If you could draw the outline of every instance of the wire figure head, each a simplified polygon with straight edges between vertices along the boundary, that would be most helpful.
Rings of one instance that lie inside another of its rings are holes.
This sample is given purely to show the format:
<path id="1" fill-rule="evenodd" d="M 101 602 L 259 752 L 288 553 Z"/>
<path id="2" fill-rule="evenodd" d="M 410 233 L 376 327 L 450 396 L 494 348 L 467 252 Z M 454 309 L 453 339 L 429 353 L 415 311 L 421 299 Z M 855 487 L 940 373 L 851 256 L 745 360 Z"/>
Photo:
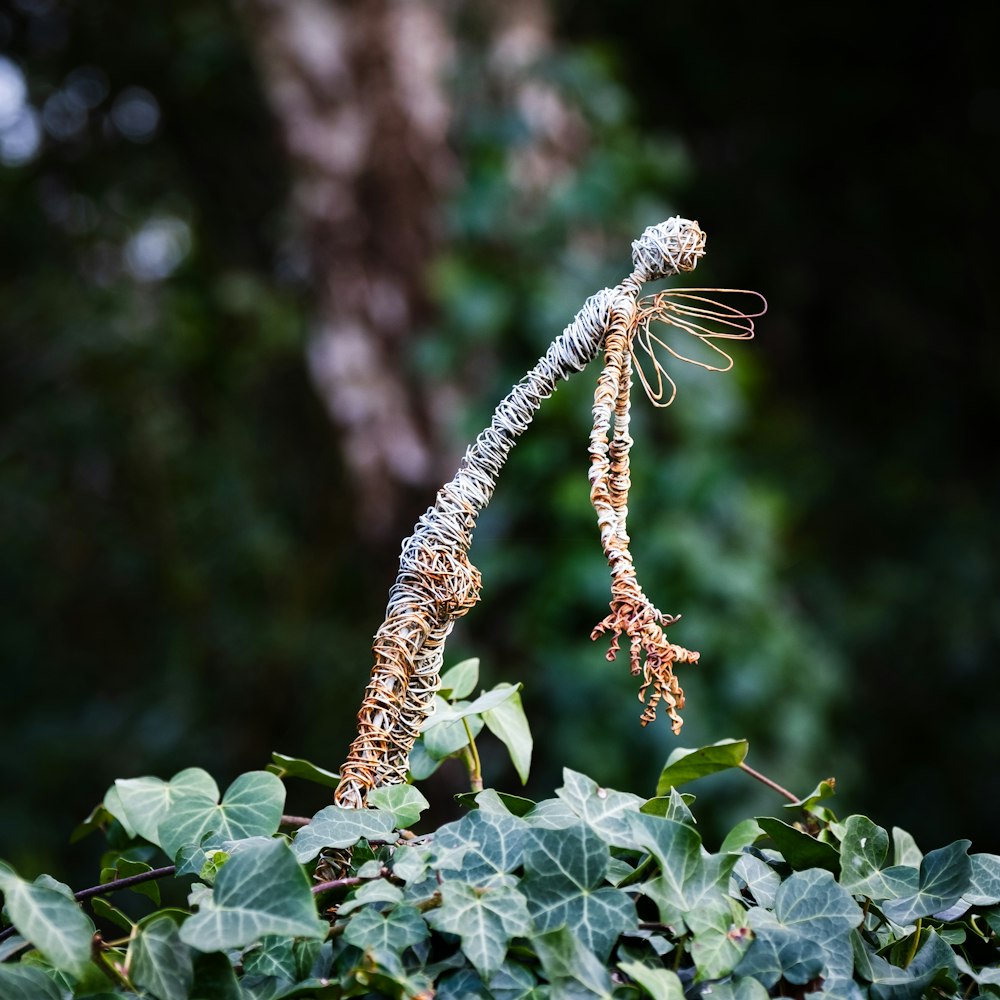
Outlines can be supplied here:
<path id="1" fill-rule="evenodd" d="M 706 235 L 696 222 L 676 216 L 661 223 L 647 227 L 641 236 L 632 243 L 632 257 L 635 269 L 632 275 L 641 282 L 649 281 L 679 273 L 693 270 L 705 252 Z"/>

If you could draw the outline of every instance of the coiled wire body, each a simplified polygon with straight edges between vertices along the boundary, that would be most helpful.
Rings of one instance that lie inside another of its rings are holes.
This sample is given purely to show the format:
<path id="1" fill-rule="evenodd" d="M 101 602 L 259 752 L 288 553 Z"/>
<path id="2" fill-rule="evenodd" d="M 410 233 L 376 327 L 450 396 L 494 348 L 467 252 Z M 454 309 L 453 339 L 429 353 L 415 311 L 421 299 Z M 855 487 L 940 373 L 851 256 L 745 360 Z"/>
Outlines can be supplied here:
<path id="1" fill-rule="evenodd" d="M 605 362 L 595 394 L 590 451 L 591 494 L 612 576 L 611 613 L 595 628 L 594 637 L 609 631 L 612 637 L 609 658 L 613 660 L 621 634 L 630 637 L 633 673 L 645 672 L 641 698 L 651 686 L 654 691 L 642 719 L 648 722 L 661 698 L 665 700 L 676 731 L 684 697 L 671 671 L 672 662 L 693 662 L 698 656 L 667 642 L 663 629 L 675 619 L 656 610 L 639 588 L 628 547 L 627 518 L 631 344 L 638 318 L 638 297 L 643 282 L 693 269 L 704 252 L 705 235 L 697 223 L 675 217 L 648 229 L 632 245 L 634 271 L 618 285 L 590 296 L 572 322 L 497 407 L 490 422 L 466 452 L 454 477 L 439 490 L 434 504 L 422 515 L 402 546 L 398 576 L 390 592 L 385 618 L 373 640 L 374 664 L 358 716 L 357 732 L 341 770 L 334 801 L 343 806 L 362 807 L 369 789 L 406 780 L 408 757 L 438 690 L 445 642 L 456 621 L 479 601 L 481 576 L 468 557 L 477 516 L 489 504 L 500 472 L 519 435 L 526 429 L 542 402 L 555 391 L 558 381 L 583 370 L 603 349 Z"/>

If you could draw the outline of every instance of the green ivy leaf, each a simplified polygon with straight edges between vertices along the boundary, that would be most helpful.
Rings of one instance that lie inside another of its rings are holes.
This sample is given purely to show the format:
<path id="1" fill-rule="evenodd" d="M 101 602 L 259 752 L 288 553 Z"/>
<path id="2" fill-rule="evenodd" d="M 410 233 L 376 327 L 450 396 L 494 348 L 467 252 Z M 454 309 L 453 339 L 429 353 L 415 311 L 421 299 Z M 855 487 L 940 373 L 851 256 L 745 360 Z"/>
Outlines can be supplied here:
<path id="1" fill-rule="evenodd" d="M 372 789 L 369 793 L 367 800 L 369 806 L 389 813 L 393 816 L 394 829 L 407 829 L 418 821 L 422 812 L 429 807 L 429 803 L 423 794 L 413 786 L 408 784 L 395 784 Z"/>
<path id="2" fill-rule="evenodd" d="M 9 866 L 0 861 L 0 890 L 3 894 L 8 917 L 21 935 L 28 941 L 57 969 L 81 978 L 90 962 L 91 943 L 96 928 L 74 899 L 71 891 L 60 883 L 29 882 L 19 877 Z"/>
<path id="3" fill-rule="evenodd" d="M 728 880 L 731 869 L 737 859 L 735 855 L 708 855 L 703 849 L 699 833 L 687 824 L 646 814 L 636 814 L 632 819 L 636 841 L 655 858 L 660 868 L 660 876 L 641 886 L 643 892 L 657 903 L 663 923 L 674 923 L 684 920 L 689 913 L 704 905 L 727 905 L 722 887 Z"/>
<path id="4" fill-rule="evenodd" d="M 395 821 L 392 813 L 371 809 L 355 809 L 332 805 L 326 807 L 313 816 L 310 823 L 298 831 L 292 843 L 292 849 L 297 860 L 302 863 L 313 860 L 324 847 L 338 849 L 352 846 L 362 839 L 384 842 L 395 840 Z"/>
<path id="5" fill-rule="evenodd" d="M 409 779 L 413 781 L 422 781 L 429 777 L 440 767 L 443 760 L 432 757 L 428 751 L 423 737 L 419 737 L 412 748 L 408 758 L 408 771 Z"/>
<path id="6" fill-rule="evenodd" d="M 387 903 L 391 905 L 395 905 L 403 900 L 403 892 L 399 887 L 382 879 L 377 880 L 361 885 L 354 893 L 352 897 L 339 905 L 337 912 L 338 916 L 343 917 L 362 906 L 374 903 Z"/>
<path id="7" fill-rule="evenodd" d="M 324 938 L 328 927 L 318 919 L 308 880 L 285 841 L 280 839 L 255 838 L 241 843 L 219 873 L 213 895 L 202 898 L 199 911 L 189 918 L 181 929 L 181 940 L 201 951 L 219 951 L 246 945 L 271 935 Z"/>
<path id="8" fill-rule="evenodd" d="M 657 796 L 665 795 L 670 788 L 737 766 L 743 762 L 748 751 L 748 740 L 727 739 L 699 749 L 677 748 L 670 754 L 658 780 L 656 792 Z"/>
<path id="9" fill-rule="evenodd" d="M 497 791 L 493 789 L 487 789 L 480 792 L 466 792 L 455 795 L 455 801 L 468 808 L 476 808 L 497 810 L 521 817 L 525 816 L 535 808 L 536 804 L 533 800 L 520 796 Z"/>
<path id="10" fill-rule="evenodd" d="M 407 904 L 400 904 L 388 910 L 380 911 L 370 907 L 361 908 L 345 925 L 344 937 L 347 942 L 365 951 L 370 952 L 380 961 L 384 961 L 386 955 L 399 955 L 405 949 L 422 941 L 431 934 L 417 907 Z"/>
<path id="11" fill-rule="evenodd" d="M 893 965 L 877 954 L 869 953 L 867 964 L 862 974 L 870 981 L 869 994 L 872 1000 L 910 1000 L 915 997 L 924 997 L 932 985 L 939 983 L 954 988 L 954 975 L 958 970 L 953 951 L 938 935 L 931 931 L 915 957 L 905 968 Z"/>
<path id="12" fill-rule="evenodd" d="M 101 884 L 152 871 L 152 867 L 144 862 L 124 857 L 120 857 L 115 860 L 113 867 L 104 867 L 101 872 Z M 159 883 L 154 879 L 128 887 L 130 891 L 149 898 L 156 905 L 160 905 L 160 896 Z"/>
<path id="13" fill-rule="evenodd" d="M 822 842 L 791 825 L 772 817 L 757 817 L 756 821 L 774 843 L 786 862 L 795 870 L 823 869 L 837 875 L 840 871 L 840 855 L 832 845 Z"/>
<path id="14" fill-rule="evenodd" d="M 193 956 L 193 968 L 194 976 L 191 992 L 191 998 L 205 998 L 205 1000 L 247 1000 L 242 992 L 231 962 L 227 956 L 218 952 L 206 953 L 195 952 Z"/>
<path id="15" fill-rule="evenodd" d="M 493 1000 L 529 1000 L 537 983 L 537 979 L 531 969 L 519 963 L 508 960 L 490 977 L 489 992 Z"/>
<path id="16" fill-rule="evenodd" d="M 849 893 L 834 881 L 832 874 L 824 870 L 813 869 L 794 873 L 778 888 L 773 912 L 757 907 L 749 911 L 748 921 L 756 937 L 735 971 L 741 975 L 756 975 L 769 989 L 782 974 L 792 983 L 806 983 L 823 969 L 825 978 L 836 981 L 852 979 L 854 962 L 851 937 L 851 931 L 861 923 L 862 911 Z M 816 957 L 821 968 L 816 968 Z"/>
<path id="17" fill-rule="evenodd" d="M 739 857 L 733 869 L 732 874 L 735 885 L 731 893 L 736 899 L 746 899 L 742 889 L 751 896 L 759 907 L 773 908 L 775 896 L 782 880 L 777 872 L 763 860 L 750 853 L 745 853 Z"/>
<path id="18" fill-rule="evenodd" d="M 690 804 L 695 800 L 695 796 L 680 794 L 676 788 L 671 788 L 667 795 L 654 797 L 645 801 L 640 807 L 640 811 L 647 814 L 659 816 L 695 826 L 696 822 L 690 808 Z"/>
<path id="19" fill-rule="evenodd" d="M 501 812 L 479 809 L 470 813 L 457 822 L 441 827 L 435 835 L 433 847 L 436 864 L 440 867 L 442 858 L 450 854 L 462 858 L 454 877 L 474 885 L 490 884 L 520 866 L 523 856 L 527 826 L 520 818 Z M 450 872 L 442 871 L 442 879 L 451 877 Z"/>
<path id="20" fill-rule="evenodd" d="M 981 854 L 971 855 L 971 869 L 970 888 L 963 893 L 963 899 L 971 905 L 982 906 L 992 905 L 1000 902 L 1000 856 L 992 854 Z"/>
<path id="21" fill-rule="evenodd" d="M 564 829 L 576 825 L 581 819 L 568 803 L 560 798 L 542 800 L 524 817 L 533 828 L 542 829 Z"/>
<path id="22" fill-rule="evenodd" d="M 765 835 L 765 831 L 755 819 L 747 819 L 740 822 L 730 830 L 724 839 L 720 849 L 720 853 L 726 853 L 739 852 L 745 847 L 752 844 Z"/>
<path id="23" fill-rule="evenodd" d="M 135 922 L 121 910 L 106 899 L 100 896 L 95 896 L 90 902 L 92 911 L 97 919 L 106 921 L 119 927 L 130 935 Z"/>
<path id="24" fill-rule="evenodd" d="M 528 907 L 539 931 L 544 933 L 566 925 L 600 961 L 606 960 L 619 935 L 637 924 L 635 907 L 630 897 L 620 890 L 602 885 L 608 870 L 610 852 L 607 844 L 587 825 L 579 822 L 576 826 L 561 830 L 530 830 L 526 841 L 524 855 L 525 875 L 520 885 L 528 901 Z"/>
<path id="25" fill-rule="evenodd" d="M 446 671 L 441 675 L 440 695 L 446 700 L 451 701 L 465 698 L 473 692 L 478 683 L 479 677 L 480 661 L 477 657 L 463 660 Z"/>
<path id="26" fill-rule="evenodd" d="M 303 990 L 304 984 L 299 981 L 308 976 L 312 967 L 322 948 L 322 943 L 315 939 L 297 939 L 275 936 L 266 936 L 258 945 L 244 953 L 242 960 L 245 977 L 262 977 L 294 984 L 292 988 L 297 992 Z M 290 990 L 278 992 L 278 996 L 290 995 Z"/>
<path id="27" fill-rule="evenodd" d="M 911 895 L 918 887 L 918 869 L 906 866 L 886 866 L 889 850 L 889 837 L 887 831 L 878 826 L 865 816 L 852 815 L 845 821 L 840 853 L 841 872 L 839 882 L 849 892 L 867 896 L 876 901 Z"/>
<path id="28" fill-rule="evenodd" d="M 529 935 L 532 925 L 524 895 L 509 886 L 501 885 L 479 889 L 460 882 L 444 882 L 441 887 L 441 907 L 428 913 L 428 922 L 437 929 L 457 935 L 461 938 L 463 953 L 485 980 L 502 965 L 506 955 L 510 938 Z"/>
<path id="29" fill-rule="evenodd" d="M 160 821 L 182 800 L 189 797 L 208 798 L 214 803 L 220 794 L 214 779 L 201 768 L 189 768 L 178 772 L 168 783 L 157 777 L 146 777 L 116 780 L 105 796 L 104 804 L 109 813 L 121 822 L 130 837 L 138 836 L 159 846 L 158 829 Z"/>
<path id="30" fill-rule="evenodd" d="M 158 841 L 168 855 L 174 857 L 182 847 L 193 845 L 208 847 L 253 837 L 267 837 L 277 832 L 285 802 L 285 788 L 279 778 L 267 771 L 253 771 L 238 776 L 228 788 L 220 805 L 217 795 L 193 794 L 181 797 L 160 821 L 157 831 Z M 208 833 L 214 834 L 209 844 L 204 839 Z"/>
<path id="31" fill-rule="evenodd" d="M 645 993 L 657 1000 L 684 1000 L 683 984 L 677 974 L 669 970 L 660 968 L 653 968 L 636 961 L 623 961 L 618 964 L 619 969 L 633 980 L 641 989 Z"/>
<path id="32" fill-rule="evenodd" d="M 559 989 L 565 984 L 580 984 L 592 996 L 609 999 L 613 993 L 610 974 L 604 963 L 591 951 L 566 926 L 558 929 L 537 935 L 532 940 L 546 977 L 553 986 L 552 997 L 581 997 L 578 989 Z"/>
<path id="33" fill-rule="evenodd" d="M 126 967 L 133 982 L 150 993 L 159 1000 L 187 1000 L 194 977 L 192 951 L 181 939 L 178 924 L 170 913 L 158 913 L 140 922 L 129 944 L 126 962 Z"/>
<path id="34" fill-rule="evenodd" d="M 916 893 L 900 898 L 887 901 L 880 907 L 887 918 L 902 926 L 909 925 L 918 919 L 946 909 L 956 902 L 970 889 L 972 876 L 972 862 L 967 852 L 971 842 L 967 840 L 959 840 L 945 847 L 928 853 L 920 863 L 918 887 Z"/>
<path id="35" fill-rule="evenodd" d="M 432 715 L 426 720 L 421 731 L 421 739 L 423 748 L 432 760 L 440 761 L 456 753 L 469 744 L 469 731 L 474 739 L 485 725 L 481 717 L 462 712 L 470 703 L 461 701 L 452 706 L 437 695 L 434 702 L 435 709 Z"/>
<path id="36" fill-rule="evenodd" d="M 644 803 L 639 796 L 599 787 L 591 778 L 565 767 L 563 774 L 564 785 L 556 791 L 557 796 L 569 806 L 573 813 L 587 824 L 606 842 L 616 846 L 638 848 L 632 829 L 631 818 Z"/>
<path id="37" fill-rule="evenodd" d="M 835 795 L 835 781 L 832 777 L 818 783 L 814 790 L 804 797 L 796 801 L 785 804 L 784 808 L 788 810 L 802 810 L 826 818 L 830 818 L 832 814 L 819 804 Z"/>
<path id="38" fill-rule="evenodd" d="M 62 1000 L 66 995 L 56 982 L 41 969 L 24 963 L 13 965 L 0 965 L 0 996 L 5 1000 Z"/>
<path id="39" fill-rule="evenodd" d="M 507 748 L 514 767 L 523 785 L 528 781 L 533 749 L 533 740 L 520 696 L 517 685 L 510 697 L 493 708 L 483 711 L 482 718 L 487 728 L 504 743 Z M 493 690 L 503 690 L 511 685 L 500 684 Z"/>
<path id="40" fill-rule="evenodd" d="M 338 787 L 340 775 L 320 767 L 306 760 L 288 756 L 272 751 L 272 763 L 266 766 L 266 770 L 274 774 L 280 779 L 291 777 L 302 779 L 328 787 Z"/>
<path id="41" fill-rule="evenodd" d="M 690 945 L 690 954 L 695 963 L 700 979 L 717 979 L 729 974 L 737 964 L 749 945 L 752 936 L 746 924 L 746 910 L 732 901 L 726 906 L 710 906 L 691 912 L 684 919 L 693 935 Z"/>
<path id="42" fill-rule="evenodd" d="M 767 1000 L 770 995 L 767 989 L 757 980 L 748 976 L 732 977 L 725 982 L 712 984 L 711 1000 Z M 814 998 L 816 994 L 810 994 L 810 1000 Z"/>
<path id="43" fill-rule="evenodd" d="M 904 865 L 919 868 L 923 855 L 911 834 L 900 828 L 893 826 L 892 830 L 894 849 L 894 861 L 896 865 Z"/>

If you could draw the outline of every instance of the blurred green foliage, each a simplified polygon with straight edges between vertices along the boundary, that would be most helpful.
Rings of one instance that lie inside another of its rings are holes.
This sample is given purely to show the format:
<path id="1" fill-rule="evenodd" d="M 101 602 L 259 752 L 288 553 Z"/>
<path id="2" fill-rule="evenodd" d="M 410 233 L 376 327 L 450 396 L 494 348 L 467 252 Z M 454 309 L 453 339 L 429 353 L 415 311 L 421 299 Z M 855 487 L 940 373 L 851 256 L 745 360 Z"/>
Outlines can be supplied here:
<path id="1" fill-rule="evenodd" d="M 920 38 L 962 41 L 972 53 L 933 96 L 909 51 L 895 57 L 912 95 L 886 79 L 886 51 L 825 22 L 853 57 L 851 86 L 810 46 L 792 44 L 819 29 L 809 22 L 708 24 L 704 10 L 646 10 L 634 18 L 557 7 L 560 45 L 534 72 L 584 118 L 589 140 L 572 168 L 529 196 L 511 182 L 511 158 L 533 139 L 530 123 L 480 80 L 476 38 L 463 39 L 455 77 L 453 143 L 463 180 L 443 210 L 448 250 L 427 271 L 440 313 L 404 362 L 427 380 L 459 384 L 465 400 L 453 426 L 456 452 L 592 292 L 628 272 L 628 244 L 646 225 L 676 212 L 698 218 L 709 233 L 709 252 L 695 283 L 758 287 L 772 302 L 757 343 L 742 346 L 730 376 L 679 370 L 680 398 L 669 411 L 654 410 L 637 390 L 630 526 L 641 581 L 660 608 L 685 615 L 671 636 L 704 655 L 685 673 L 687 746 L 747 736 L 762 767 L 794 789 L 836 773 L 849 805 L 933 839 L 967 835 L 989 851 L 998 811 L 985 794 L 999 761 L 991 729 L 1000 611 L 997 606 L 996 462 L 979 433 L 995 421 L 999 342 L 988 303 L 990 154 L 1000 133 L 972 26 L 922 26 Z M 336 768 L 347 745 L 398 548 L 361 545 L 336 437 L 309 385 L 303 358 L 309 294 L 285 222 L 288 175 L 235 12 L 222 2 L 145 4 L 141 18 L 121 4 L 22 3 L 0 17 L 0 41 L 50 128 L 38 157 L 0 167 L 0 519 L 0 648 L 3 658 L 0 854 L 25 871 L 55 868 L 63 837 L 114 777 L 204 765 L 224 780 L 282 751 Z M 487 681 L 519 680 L 538 744 L 533 781 L 550 789 L 565 764 L 608 784 L 640 789 L 676 742 L 664 723 L 640 731 L 634 680 L 587 638 L 607 604 L 608 577 L 586 493 L 591 374 L 560 387 L 514 452 L 476 535 L 471 557 L 484 573 L 484 601 L 456 630 L 447 659 L 480 655 Z M 57 97 L 84 78 L 104 92 L 79 124 L 59 124 Z M 895 788 L 866 783 L 867 761 L 890 747 L 908 747 Z M 748 801 L 721 779 L 699 815 L 721 825 Z M 946 775 L 940 831 L 914 806 L 913 790 Z M 22 837 L 44 814 L 49 840 Z M 934 211 L 943 190 L 952 214 Z"/>

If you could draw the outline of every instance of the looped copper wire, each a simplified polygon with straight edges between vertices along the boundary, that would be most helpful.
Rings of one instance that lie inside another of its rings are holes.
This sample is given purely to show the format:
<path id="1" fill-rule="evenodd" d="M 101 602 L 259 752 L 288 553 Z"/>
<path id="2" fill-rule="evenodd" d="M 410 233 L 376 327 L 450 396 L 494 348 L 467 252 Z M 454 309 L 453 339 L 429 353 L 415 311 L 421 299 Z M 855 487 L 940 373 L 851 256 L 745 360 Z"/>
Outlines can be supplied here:
<path id="1" fill-rule="evenodd" d="M 635 329 L 630 346 L 632 363 L 650 401 L 657 407 L 668 407 L 676 397 L 677 386 L 656 355 L 657 348 L 661 348 L 678 360 L 715 372 L 728 372 L 733 366 L 733 358 L 713 341 L 720 340 L 751 340 L 754 336 L 754 319 L 763 315 L 767 307 L 766 299 L 758 292 L 742 289 L 691 288 L 665 290 L 639 300 Z M 716 365 L 685 355 L 651 331 L 652 322 L 659 322 L 689 334 L 723 358 L 724 364 Z M 762 307 L 753 312 L 748 312 L 732 304 L 711 298 L 704 293 L 751 296 L 760 300 Z M 647 354 L 652 363 L 656 384 L 655 391 L 644 369 L 637 347 Z M 664 400 L 664 382 L 670 385 L 670 396 Z"/>
<path id="2" fill-rule="evenodd" d="M 617 286 L 594 294 L 540 360 L 498 405 L 489 424 L 467 450 L 454 478 L 439 490 L 435 503 L 424 513 L 402 547 L 398 577 L 390 591 L 385 619 L 373 639 L 374 664 L 358 716 L 358 730 L 342 769 L 334 801 L 343 806 L 362 807 L 369 788 L 405 781 L 409 752 L 431 710 L 439 686 L 444 644 L 455 622 L 478 602 L 482 578 L 467 558 L 477 517 L 489 502 L 506 457 L 544 399 L 554 392 L 558 381 L 584 369 L 604 347 L 605 363 L 595 394 L 591 440 L 591 494 L 612 576 L 612 612 L 593 632 L 594 637 L 610 631 L 612 659 L 621 635 L 629 636 L 632 671 L 643 676 L 640 701 L 651 691 L 641 720 L 648 723 L 663 700 L 677 732 L 684 695 L 672 674 L 673 663 L 695 662 L 698 655 L 668 642 L 663 629 L 677 619 L 654 608 L 636 583 L 626 526 L 631 438 L 628 427 L 633 342 L 643 321 L 645 344 L 663 343 L 648 333 L 648 321 L 674 309 L 637 302 L 642 282 L 693 269 L 704 252 L 705 234 L 696 223 L 676 217 L 649 228 L 632 244 L 634 271 Z M 696 326 L 701 305 L 686 310 Z"/>

